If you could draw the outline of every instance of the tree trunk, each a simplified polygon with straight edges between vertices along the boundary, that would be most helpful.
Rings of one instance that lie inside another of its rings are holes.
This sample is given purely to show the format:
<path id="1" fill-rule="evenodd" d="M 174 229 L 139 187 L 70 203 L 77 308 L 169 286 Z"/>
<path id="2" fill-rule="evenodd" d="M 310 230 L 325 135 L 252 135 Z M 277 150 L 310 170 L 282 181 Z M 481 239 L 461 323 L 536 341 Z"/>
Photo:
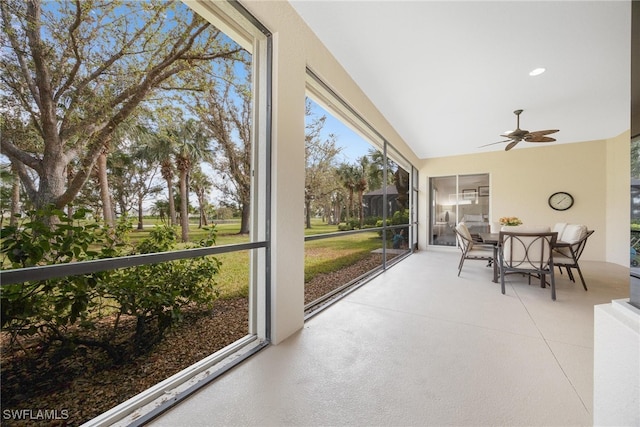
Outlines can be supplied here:
<path id="1" fill-rule="evenodd" d="M 310 200 L 305 200 L 305 219 L 306 227 L 307 229 L 311 229 L 310 212 L 310 206 L 311 204 Z"/>
<path id="2" fill-rule="evenodd" d="M 354 193 L 353 189 L 349 189 L 349 199 L 347 204 L 346 205 L 346 221 L 348 222 L 352 215 L 353 208 L 354 202 Z"/>
<path id="3" fill-rule="evenodd" d="M 206 214 L 206 204 L 205 195 L 203 191 L 198 191 L 197 193 L 199 209 L 199 228 L 201 228 L 208 225 Z"/>
<path id="4" fill-rule="evenodd" d="M 338 198 L 338 200 L 336 200 L 334 204 L 333 221 L 332 225 L 338 225 L 341 221 L 342 207 L 341 203 Z"/>
<path id="5" fill-rule="evenodd" d="M 169 210 L 168 214 L 169 218 L 169 225 L 172 226 L 176 224 L 176 213 L 174 195 L 173 191 L 172 180 L 168 179 L 167 181 L 168 191 L 168 206 Z"/>
<path id="6" fill-rule="evenodd" d="M 143 197 L 140 195 L 138 195 L 138 222 L 137 229 L 139 230 L 143 230 Z"/>
<path id="7" fill-rule="evenodd" d="M 363 191 L 359 191 L 358 195 L 359 203 L 359 217 L 360 227 L 362 230 L 363 226 L 364 217 L 363 198 Z"/>
<path id="8" fill-rule="evenodd" d="M 189 238 L 189 233 L 188 200 L 187 177 L 188 171 L 185 169 L 180 169 L 180 204 L 181 216 L 180 220 L 181 224 L 181 232 L 182 242 L 188 242 Z"/>
<path id="9" fill-rule="evenodd" d="M 248 234 L 250 231 L 250 204 L 251 203 L 247 202 L 242 205 L 241 210 L 241 226 L 239 234 Z"/>
<path id="10" fill-rule="evenodd" d="M 67 204 L 60 200 L 65 191 L 67 184 L 66 164 L 62 158 L 62 154 L 58 152 L 53 152 L 42 160 L 42 172 L 39 176 L 38 188 L 33 194 L 33 205 L 35 210 L 40 210 L 53 206 L 58 209 L 63 209 Z M 39 215 L 36 219 L 41 222 L 46 226 L 52 226 L 58 223 L 58 218 L 54 216 Z"/>
<path id="11" fill-rule="evenodd" d="M 12 179 L 11 203 L 10 216 L 9 222 L 10 226 L 16 226 L 18 220 L 17 216 L 20 212 L 20 180 L 18 174 L 12 162 L 13 181 Z"/>
<path id="12" fill-rule="evenodd" d="M 98 172 L 98 178 L 100 190 L 100 195 L 103 207 L 104 224 L 111 228 L 115 227 L 115 216 L 110 195 L 107 174 L 107 156 L 106 152 L 102 152 L 98 158 L 97 164 Z"/>

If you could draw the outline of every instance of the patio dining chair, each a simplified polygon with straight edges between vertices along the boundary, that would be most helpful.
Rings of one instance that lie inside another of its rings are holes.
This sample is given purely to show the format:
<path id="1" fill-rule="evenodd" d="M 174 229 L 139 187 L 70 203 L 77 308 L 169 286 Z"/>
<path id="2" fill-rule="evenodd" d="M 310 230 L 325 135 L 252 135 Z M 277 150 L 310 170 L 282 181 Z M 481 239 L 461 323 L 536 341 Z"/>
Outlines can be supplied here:
<path id="1" fill-rule="evenodd" d="M 493 256 L 493 246 L 480 244 L 474 241 L 468 229 L 464 223 L 459 223 L 454 229 L 454 230 L 458 244 L 462 252 L 458 268 L 458 275 L 459 277 L 465 260 L 482 260 L 487 261 L 487 266 L 491 266 L 494 261 Z"/>
<path id="2" fill-rule="evenodd" d="M 546 287 L 546 275 L 550 278 L 552 300 L 556 300 L 553 248 L 557 239 L 557 232 L 549 232 L 547 228 L 545 232 L 525 231 L 501 231 L 499 235 L 499 263 L 502 294 L 505 294 L 505 274 L 520 273 L 528 276 L 530 285 L 532 276 L 540 279 L 541 287 Z"/>
<path id="3" fill-rule="evenodd" d="M 586 283 L 579 265 L 579 260 L 585 248 L 588 238 L 593 234 L 595 230 L 587 230 L 586 226 L 578 225 L 574 226 L 570 224 L 565 227 L 562 236 L 562 242 L 557 244 L 554 249 L 553 258 L 554 265 L 559 268 L 560 273 L 562 274 L 562 267 L 566 268 L 570 280 L 575 283 L 575 278 L 571 269 L 576 269 L 580 277 L 584 290 L 587 291 Z"/>

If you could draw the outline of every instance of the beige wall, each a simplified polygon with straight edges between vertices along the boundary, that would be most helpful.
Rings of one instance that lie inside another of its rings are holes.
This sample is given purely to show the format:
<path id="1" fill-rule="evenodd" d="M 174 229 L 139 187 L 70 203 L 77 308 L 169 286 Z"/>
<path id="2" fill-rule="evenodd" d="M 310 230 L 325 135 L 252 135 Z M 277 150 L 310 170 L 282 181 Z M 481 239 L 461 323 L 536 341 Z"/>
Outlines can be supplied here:
<path id="1" fill-rule="evenodd" d="M 595 230 L 583 254 L 583 259 L 612 262 L 628 266 L 629 212 L 629 179 L 630 147 L 629 132 L 611 139 L 578 143 L 524 147 L 520 146 L 508 152 L 502 151 L 475 154 L 423 160 L 419 168 L 422 191 L 422 202 L 427 204 L 429 177 L 477 173 L 489 173 L 491 183 L 490 220 L 495 221 L 504 216 L 518 216 L 525 224 L 553 226 L 556 222 L 581 223 Z M 563 212 L 554 211 L 547 205 L 548 196 L 557 191 L 567 191 L 574 196 L 575 202 L 572 208 Z M 425 248 L 429 220 L 426 208 L 421 219 L 420 244 Z"/>
<path id="2" fill-rule="evenodd" d="M 584 256 L 589 259 L 606 260 L 623 264 L 629 262 L 622 242 L 627 238 L 629 205 L 628 171 L 617 167 L 629 164 L 628 135 L 608 141 L 598 141 L 527 149 L 519 147 L 511 152 L 481 153 L 474 155 L 419 161 L 403 141 L 299 17 L 286 1 L 242 1 L 242 5 L 273 33 L 272 214 L 272 341 L 277 344 L 303 327 L 304 275 L 303 187 L 304 183 L 304 112 L 306 66 L 311 69 L 401 153 L 420 170 L 420 247 L 425 248 L 428 197 L 427 186 L 429 176 L 487 172 L 491 174 L 491 216 L 517 215 L 527 223 L 552 224 L 559 221 L 581 222 L 596 230 Z M 555 213 L 547 205 L 548 196 L 559 189 L 574 193 L 576 204 L 569 212 Z"/>
<path id="3" fill-rule="evenodd" d="M 629 265 L 630 184 L 630 132 L 628 131 L 617 137 L 608 140 L 607 149 L 607 164 L 606 191 L 607 197 L 605 203 L 607 207 L 605 221 L 608 230 L 605 237 L 606 251 L 606 260 L 626 266 Z"/>

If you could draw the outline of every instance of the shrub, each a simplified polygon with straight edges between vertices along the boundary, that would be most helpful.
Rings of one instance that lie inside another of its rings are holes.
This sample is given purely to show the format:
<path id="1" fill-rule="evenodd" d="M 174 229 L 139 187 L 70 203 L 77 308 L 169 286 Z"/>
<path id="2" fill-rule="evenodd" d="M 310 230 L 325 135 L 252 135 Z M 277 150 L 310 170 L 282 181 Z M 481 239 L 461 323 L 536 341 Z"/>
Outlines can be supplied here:
<path id="1" fill-rule="evenodd" d="M 360 228 L 360 222 L 358 218 L 350 218 L 347 222 L 348 226 L 350 227 L 349 230 L 352 230 Z"/>
<path id="2" fill-rule="evenodd" d="M 382 218 L 378 217 L 371 216 L 369 217 L 365 217 L 363 222 L 364 226 L 368 228 L 375 227 L 379 220 L 380 222 Z"/>
<path id="3" fill-rule="evenodd" d="M 78 209 L 70 219 L 63 211 L 50 208 L 39 212 L 31 211 L 20 225 L 4 227 L 0 232 L 2 260 L 3 265 L 10 264 L 13 268 L 30 267 L 86 260 L 98 258 L 101 253 L 112 255 L 117 249 L 117 236 L 113 233 L 107 233 L 105 229 L 95 223 L 84 224 L 81 220 L 88 214 L 88 210 Z M 103 278 L 104 274 L 89 274 L 85 275 L 8 285 L 1 288 L 1 328 L 15 335 L 32 335 L 39 333 L 45 336 L 47 341 L 55 339 L 64 341 L 64 328 L 77 323 L 84 325 L 91 323 L 90 314 L 94 305 L 100 298 L 98 282 Z M 55 226 L 49 226 L 37 219 L 44 217 L 54 218 Z M 95 251 L 94 247 L 101 247 L 100 251 Z"/>
<path id="4" fill-rule="evenodd" d="M 386 220 L 386 225 L 409 225 L 409 209 L 405 209 L 394 212 L 392 216 Z M 387 232 L 387 241 L 393 238 L 394 233 L 399 233 L 401 229 L 395 229 L 394 232 Z M 376 222 L 376 227 L 383 227 L 383 220 L 381 219 Z M 378 231 L 378 235 L 382 237 L 382 231 Z M 408 233 L 408 226 L 405 230 L 405 233 Z"/>
<path id="5" fill-rule="evenodd" d="M 409 222 L 409 211 L 408 209 L 405 209 L 397 211 L 392 215 L 391 224 L 393 225 L 397 225 L 408 224 Z"/>
<path id="6" fill-rule="evenodd" d="M 360 224 L 359 219 L 355 218 L 348 218 L 345 223 L 340 223 L 338 226 L 338 230 L 343 231 L 348 231 L 356 229 L 360 227 Z"/>
<path id="7" fill-rule="evenodd" d="M 119 271 L 110 283 L 109 292 L 117 302 L 119 307 L 118 316 L 125 315 L 136 316 L 136 327 L 134 342 L 137 352 L 142 352 L 161 339 L 166 329 L 174 322 L 181 319 L 183 308 L 191 304 L 212 304 L 219 295 L 216 286 L 215 275 L 219 273 L 220 263 L 216 257 L 203 257 L 171 261 L 160 264 L 148 264 Z M 163 252 L 175 249 L 177 242 L 177 234 L 174 228 L 164 225 L 160 225 L 150 232 L 149 237 L 140 242 L 137 249 L 140 254 Z M 211 228 L 209 236 L 198 243 L 199 247 L 212 246 L 215 242 L 215 228 Z"/>
<path id="8" fill-rule="evenodd" d="M 80 345 L 95 347 L 104 350 L 114 362 L 122 362 L 127 355 L 144 352 L 161 339 L 167 328 L 175 321 L 180 319 L 183 308 L 190 304 L 211 304 L 218 296 L 214 277 L 219 272 L 220 264 L 214 256 L 132 267 L 124 269 L 9 285 L 0 288 L 1 328 L 15 337 L 22 336 L 38 337 L 44 349 L 58 342 L 58 354 L 68 354 Z M 127 235 L 131 228 L 125 217 L 114 230 L 86 220 L 87 210 L 78 209 L 70 219 L 62 210 L 48 209 L 40 212 L 31 212 L 21 224 L 4 228 L 0 231 L 2 262 L 15 268 L 64 263 L 139 253 L 151 253 L 176 249 L 177 242 L 175 230 L 165 226 L 158 226 L 135 249 L 125 245 Z M 136 326 L 132 339 L 117 339 L 122 332 L 120 322 L 121 316 L 135 316 Z M 110 333 L 99 337 L 90 333 L 106 315 L 114 315 Z M 209 235 L 195 246 L 212 246 L 215 242 L 215 229 L 209 229 Z M 45 226 L 40 218 L 52 218 L 52 226 Z"/>
<path id="9" fill-rule="evenodd" d="M 338 224 L 338 230 L 341 231 L 347 231 L 351 230 L 350 225 L 346 223 L 342 223 Z"/>

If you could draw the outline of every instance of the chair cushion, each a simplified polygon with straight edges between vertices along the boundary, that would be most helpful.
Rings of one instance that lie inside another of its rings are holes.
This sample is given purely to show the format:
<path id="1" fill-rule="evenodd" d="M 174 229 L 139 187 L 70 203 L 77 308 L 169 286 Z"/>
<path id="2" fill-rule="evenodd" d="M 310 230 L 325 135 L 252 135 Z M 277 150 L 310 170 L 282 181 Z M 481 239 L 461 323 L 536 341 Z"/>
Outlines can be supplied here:
<path id="1" fill-rule="evenodd" d="M 456 229 L 463 237 L 469 241 L 469 249 L 471 249 L 473 245 L 473 240 L 471 235 L 466 225 L 462 222 L 460 222 L 456 227 Z"/>
<path id="2" fill-rule="evenodd" d="M 573 224 L 567 224 L 562 234 L 562 236 L 558 235 L 558 240 L 568 243 L 572 245 L 576 243 L 586 236 L 587 232 L 587 228 L 585 225 Z M 569 258 L 573 258 L 569 247 L 556 248 L 555 252 L 561 254 Z"/>
<path id="3" fill-rule="evenodd" d="M 587 233 L 587 228 L 585 225 L 573 224 L 567 224 L 560 238 L 559 234 L 558 240 L 572 244 L 577 242 L 583 238 Z"/>
<path id="4" fill-rule="evenodd" d="M 575 264 L 572 257 L 570 256 L 568 257 L 564 255 L 560 255 L 560 251 L 554 251 L 553 258 L 554 265 L 571 265 Z M 566 248 L 561 248 L 564 249 L 568 249 Z"/>
<path id="5" fill-rule="evenodd" d="M 493 247 L 488 246 L 476 245 L 468 252 L 469 255 L 478 257 L 479 256 L 492 258 L 493 256 Z"/>
<path id="6" fill-rule="evenodd" d="M 563 223 L 565 222 L 561 223 L 556 223 L 551 231 L 559 233 L 558 234 L 558 240 L 561 240 L 562 235 L 567 225 L 567 223 Z"/>

